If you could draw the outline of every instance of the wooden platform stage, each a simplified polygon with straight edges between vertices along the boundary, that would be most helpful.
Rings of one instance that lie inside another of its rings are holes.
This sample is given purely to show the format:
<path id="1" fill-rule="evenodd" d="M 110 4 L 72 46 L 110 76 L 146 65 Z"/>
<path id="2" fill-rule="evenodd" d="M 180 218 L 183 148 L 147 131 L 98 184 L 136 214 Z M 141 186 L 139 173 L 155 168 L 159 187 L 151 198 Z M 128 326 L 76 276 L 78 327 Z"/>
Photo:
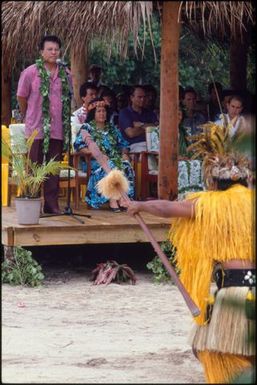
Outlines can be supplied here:
<path id="1" fill-rule="evenodd" d="M 17 222 L 15 207 L 2 207 L 2 244 L 5 246 L 32 246 L 71 245 L 115 243 L 132 243 L 149 242 L 140 226 L 135 219 L 129 216 L 126 212 L 114 213 L 107 209 L 93 210 L 95 209 L 87 209 L 83 203 L 80 203 L 80 210 L 75 213 L 90 215 L 90 218 L 82 217 L 77 216 L 84 221 L 84 224 L 79 223 L 76 219 L 69 215 L 41 218 L 38 225 L 19 225 Z M 165 219 L 142 213 L 142 217 L 158 242 L 165 240 L 170 226 L 170 219 Z"/>

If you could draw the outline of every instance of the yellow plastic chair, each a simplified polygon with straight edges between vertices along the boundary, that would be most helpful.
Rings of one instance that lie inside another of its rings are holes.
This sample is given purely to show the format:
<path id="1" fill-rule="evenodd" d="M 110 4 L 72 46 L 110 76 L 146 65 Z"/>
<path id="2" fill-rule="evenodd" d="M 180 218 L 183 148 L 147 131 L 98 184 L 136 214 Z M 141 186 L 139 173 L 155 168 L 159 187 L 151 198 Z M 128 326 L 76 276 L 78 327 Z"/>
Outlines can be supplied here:
<path id="1" fill-rule="evenodd" d="M 9 187 L 8 183 L 9 173 L 9 158 L 7 157 L 2 156 L 1 159 L 1 180 L 2 188 L 1 186 L 2 202 L 2 206 L 8 206 L 9 204 Z M 8 143 L 10 143 L 10 134 L 9 129 L 5 125 L 1 125 L 1 135 L 2 139 Z"/>

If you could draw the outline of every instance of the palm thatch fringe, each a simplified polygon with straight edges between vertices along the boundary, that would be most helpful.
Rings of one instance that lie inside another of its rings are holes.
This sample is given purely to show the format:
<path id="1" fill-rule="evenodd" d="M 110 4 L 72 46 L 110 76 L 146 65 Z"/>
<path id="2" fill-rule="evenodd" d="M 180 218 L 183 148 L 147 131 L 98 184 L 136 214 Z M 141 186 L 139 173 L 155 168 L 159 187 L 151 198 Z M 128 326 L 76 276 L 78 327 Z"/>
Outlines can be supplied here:
<path id="1" fill-rule="evenodd" d="M 34 59 L 38 52 L 38 44 L 43 35 L 50 34 L 54 34 L 60 37 L 67 52 L 72 48 L 74 53 L 80 53 L 91 39 L 95 37 L 100 37 L 104 39 L 107 45 L 111 46 L 116 45 L 121 56 L 125 57 L 127 53 L 128 34 L 132 33 L 134 37 L 134 48 L 137 49 L 138 44 L 138 32 L 141 25 L 151 27 L 152 2 L 146 1 L 138 1 L 134 2 L 122 1 L 39 1 L 6 1 L 2 3 L 2 41 L 3 55 L 8 64 L 15 65 L 18 57 L 24 57 L 25 54 L 27 59 Z"/>
<path id="2" fill-rule="evenodd" d="M 141 24 L 151 32 L 151 19 L 154 9 L 161 7 L 161 2 L 149 1 L 46 1 L 3 1 L 2 6 L 2 47 L 5 63 L 8 67 L 16 65 L 17 58 L 25 56 L 29 60 L 34 60 L 38 52 L 38 43 L 44 34 L 54 34 L 60 37 L 67 53 L 72 49 L 73 53 L 80 55 L 87 45 L 95 36 L 104 39 L 106 46 L 110 48 L 116 46 L 122 57 L 125 58 L 127 54 L 127 46 L 129 34 L 133 33 L 135 53 L 138 48 L 138 34 Z M 184 21 L 194 27 L 199 28 L 207 35 L 217 31 L 225 35 L 229 29 L 231 36 L 235 35 L 247 28 L 248 24 L 254 24 L 254 7 L 252 2 L 210 1 L 181 1 L 178 16 L 178 21 Z M 144 43 L 140 49 L 144 50 Z"/>
<path id="3" fill-rule="evenodd" d="M 242 38 L 244 30 L 246 30 L 247 26 L 255 23 L 254 16 L 254 6 L 253 2 L 247 1 L 181 1 L 179 12 L 179 20 L 181 20 L 189 23 L 193 29 L 202 31 L 203 35 L 210 36 L 215 33 L 221 37 L 226 36 L 228 32 L 232 38 L 238 37 L 238 33 Z"/>

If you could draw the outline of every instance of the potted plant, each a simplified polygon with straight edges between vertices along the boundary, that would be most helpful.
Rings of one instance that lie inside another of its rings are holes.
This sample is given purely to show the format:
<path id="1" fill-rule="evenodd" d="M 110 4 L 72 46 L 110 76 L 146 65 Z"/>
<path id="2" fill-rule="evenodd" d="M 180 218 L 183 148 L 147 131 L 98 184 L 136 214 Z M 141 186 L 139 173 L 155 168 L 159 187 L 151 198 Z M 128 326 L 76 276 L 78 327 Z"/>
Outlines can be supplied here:
<path id="1" fill-rule="evenodd" d="M 41 189 L 43 182 L 47 179 L 49 175 L 54 175 L 58 174 L 62 168 L 68 168 L 67 164 L 51 159 L 47 162 L 45 162 L 41 165 L 36 162 L 32 162 L 29 156 L 32 145 L 38 132 L 36 129 L 28 139 L 24 139 L 24 136 L 15 139 L 16 144 L 14 145 L 9 144 L 6 140 L 2 139 L 2 156 L 8 157 L 12 172 L 12 177 L 15 181 L 17 185 L 17 196 L 15 199 L 18 223 L 21 224 L 38 224 L 39 222 L 41 204 L 42 200 L 40 196 L 41 194 Z"/>

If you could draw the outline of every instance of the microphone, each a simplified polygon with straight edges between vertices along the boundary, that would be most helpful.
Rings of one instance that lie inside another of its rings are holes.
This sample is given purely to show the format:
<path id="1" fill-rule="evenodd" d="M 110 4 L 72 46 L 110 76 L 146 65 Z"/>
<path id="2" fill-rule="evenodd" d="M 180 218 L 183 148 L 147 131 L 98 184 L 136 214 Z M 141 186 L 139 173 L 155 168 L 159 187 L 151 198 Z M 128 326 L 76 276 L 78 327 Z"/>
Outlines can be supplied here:
<path id="1" fill-rule="evenodd" d="M 67 63 L 62 60 L 58 58 L 56 61 L 56 64 L 61 67 L 68 67 L 68 63 Z"/>

